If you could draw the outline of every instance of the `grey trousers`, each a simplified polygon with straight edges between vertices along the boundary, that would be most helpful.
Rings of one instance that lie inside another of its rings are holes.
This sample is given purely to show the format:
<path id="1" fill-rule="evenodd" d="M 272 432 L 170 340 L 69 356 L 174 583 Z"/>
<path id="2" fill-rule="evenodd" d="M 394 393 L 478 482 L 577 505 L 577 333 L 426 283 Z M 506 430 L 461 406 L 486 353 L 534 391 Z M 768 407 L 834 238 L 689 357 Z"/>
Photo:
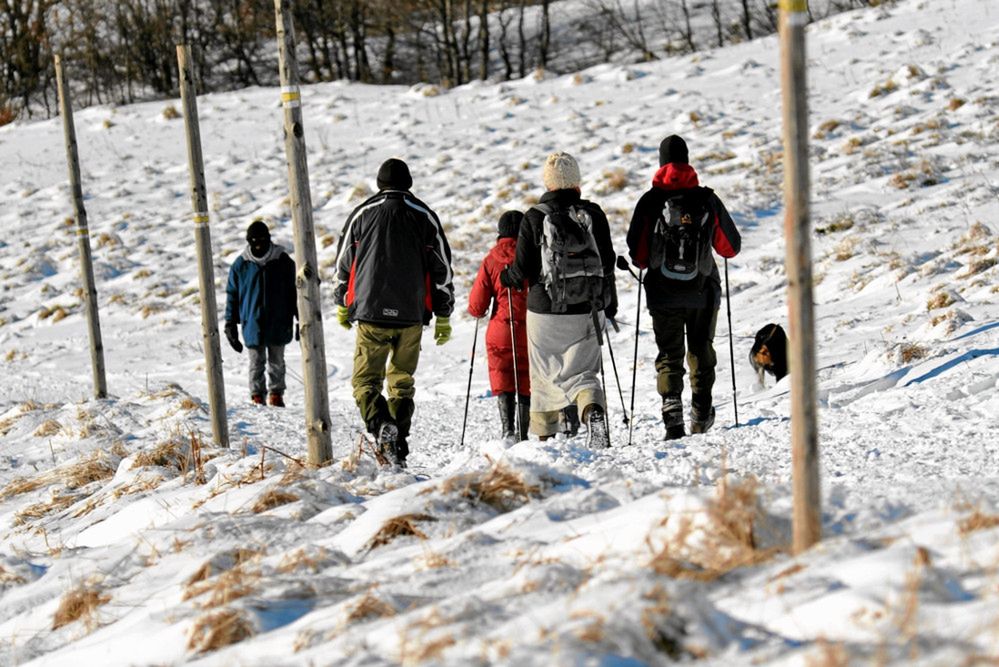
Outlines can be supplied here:
<path id="1" fill-rule="evenodd" d="M 251 395 L 257 394 L 262 396 L 269 392 L 274 394 L 283 395 L 286 387 L 285 380 L 286 367 L 284 357 L 285 345 L 268 345 L 267 346 L 247 347 L 249 362 L 249 387 Z M 265 366 L 266 368 L 266 384 L 265 381 Z"/>

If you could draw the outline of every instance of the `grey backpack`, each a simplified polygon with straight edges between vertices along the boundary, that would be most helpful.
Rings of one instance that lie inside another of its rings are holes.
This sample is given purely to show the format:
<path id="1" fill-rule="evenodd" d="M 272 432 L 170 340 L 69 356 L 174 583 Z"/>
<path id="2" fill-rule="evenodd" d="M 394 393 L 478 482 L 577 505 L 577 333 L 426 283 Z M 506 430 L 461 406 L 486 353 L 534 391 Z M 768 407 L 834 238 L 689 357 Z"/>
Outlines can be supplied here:
<path id="1" fill-rule="evenodd" d="M 687 281 L 710 274 L 711 265 L 703 266 L 702 247 L 709 242 L 708 235 L 710 231 L 708 227 L 709 211 L 705 205 L 703 198 L 688 192 L 673 195 L 665 201 L 661 214 L 657 220 L 654 229 L 650 267 L 658 268 L 665 277 L 676 280 Z"/>
<path id="2" fill-rule="evenodd" d="M 561 208 L 542 203 L 533 207 L 544 214 L 540 243 L 541 249 L 541 280 L 551 301 L 551 308 L 554 313 L 566 312 L 569 306 L 588 303 L 598 311 L 605 307 L 603 269 L 600 255 L 592 230 L 592 218 L 585 208 L 578 206 Z"/>

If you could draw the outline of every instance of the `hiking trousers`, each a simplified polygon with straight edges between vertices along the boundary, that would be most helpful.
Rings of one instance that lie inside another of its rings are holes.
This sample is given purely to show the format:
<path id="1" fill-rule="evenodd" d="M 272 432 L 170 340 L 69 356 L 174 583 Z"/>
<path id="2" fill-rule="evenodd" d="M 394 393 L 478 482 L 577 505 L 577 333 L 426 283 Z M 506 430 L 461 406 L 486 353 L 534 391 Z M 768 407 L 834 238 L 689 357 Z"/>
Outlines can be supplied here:
<path id="1" fill-rule="evenodd" d="M 414 407 L 415 381 L 414 374 L 418 364 L 421 347 L 422 325 L 416 325 L 400 328 L 386 327 L 359 321 L 356 326 L 356 338 L 352 378 L 353 396 L 369 433 L 376 434 L 381 424 L 389 419 L 395 421 L 399 430 L 399 436 L 405 439 L 409 434 Z M 381 394 L 386 378 L 388 382 L 388 400 Z"/>
<path id="2" fill-rule="evenodd" d="M 718 309 L 714 305 L 702 308 L 672 308 L 650 309 L 658 352 L 655 363 L 657 374 L 657 391 L 663 397 L 679 397 L 683 390 L 684 362 L 685 355 L 689 369 L 693 404 L 704 410 L 711 408 L 711 393 L 715 379 L 716 355 L 713 345 Z"/>
<path id="3" fill-rule="evenodd" d="M 249 387 L 251 395 L 264 396 L 268 391 L 273 394 L 283 395 L 286 387 L 285 379 L 286 371 L 286 366 L 284 358 L 285 345 L 263 345 L 261 346 L 247 346 L 249 365 Z"/>

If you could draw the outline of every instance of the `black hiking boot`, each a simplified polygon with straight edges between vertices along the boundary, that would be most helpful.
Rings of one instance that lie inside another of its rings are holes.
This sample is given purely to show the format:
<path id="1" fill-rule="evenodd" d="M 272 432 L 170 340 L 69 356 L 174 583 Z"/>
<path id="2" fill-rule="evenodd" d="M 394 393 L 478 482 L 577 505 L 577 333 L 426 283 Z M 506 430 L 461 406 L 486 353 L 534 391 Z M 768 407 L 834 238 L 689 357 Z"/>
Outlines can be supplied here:
<path id="1" fill-rule="evenodd" d="M 587 425 L 587 447 L 591 449 L 602 448 L 610 448 L 609 432 L 605 412 L 602 406 L 595 404 L 590 404 L 584 411 L 584 420 Z"/>
<path id="2" fill-rule="evenodd" d="M 566 407 L 561 410 L 559 416 L 559 429 L 567 438 L 576 436 L 579 430 L 580 424 L 578 408 L 575 404 Z"/>
<path id="3" fill-rule="evenodd" d="M 707 432 L 714 423 L 715 417 L 715 410 L 712 404 L 712 398 L 710 394 L 693 394 L 691 401 L 690 419 L 691 421 L 690 429 L 692 434 L 702 434 Z"/>
<path id="4" fill-rule="evenodd" d="M 530 409 L 529 400 L 528 396 L 528 403 L 520 402 L 518 405 L 520 424 L 520 434 L 519 441 L 525 441 L 529 439 Z"/>
<path id="5" fill-rule="evenodd" d="M 379 428 L 376 439 L 379 454 L 387 460 L 389 465 L 395 465 L 399 463 L 396 446 L 399 434 L 397 425 L 391 421 L 384 421 Z"/>
<path id="6" fill-rule="evenodd" d="M 662 415 L 666 431 L 664 440 L 674 440 L 684 437 L 686 434 L 684 427 L 682 399 L 678 396 L 663 396 L 662 411 Z"/>

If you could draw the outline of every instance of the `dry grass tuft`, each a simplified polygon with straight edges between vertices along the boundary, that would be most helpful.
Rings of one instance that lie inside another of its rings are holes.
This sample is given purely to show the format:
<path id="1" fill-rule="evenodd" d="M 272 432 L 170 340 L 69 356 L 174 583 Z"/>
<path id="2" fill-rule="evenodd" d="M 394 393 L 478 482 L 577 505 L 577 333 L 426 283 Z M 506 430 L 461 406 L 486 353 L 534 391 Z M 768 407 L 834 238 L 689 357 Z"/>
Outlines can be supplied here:
<path id="1" fill-rule="evenodd" d="M 471 501 L 484 503 L 501 512 L 507 512 L 529 502 L 532 496 L 537 496 L 540 492 L 539 487 L 527 483 L 520 475 L 501 465 L 495 465 L 487 471 L 455 476 L 445 481 L 441 488 L 445 494 L 457 489 L 461 495 Z"/>
<path id="2" fill-rule="evenodd" d="M 188 649 L 197 653 L 207 653 L 242 641 L 255 635 L 255 628 L 248 618 L 240 611 L 228 609 L 202 615 L 197 619 L 192 627 L 188 645 Z"/>
<path id="3" fill-rule="evenodd" d="M 428 539 L 426 535 L 416 527 L 416 523 L 422 521 L 433 521 L 434 517 L 424 514 L 407 514 L 388 519 L 367 544 L 367 549 L 371 550 L 389 543 L 398 537 L 407 536 L 414 536 L 422 540 Z"/>
<path id="4" fill-rule="evenodd" d="M 965 100 L 958 98 L 951 98 L 948 102 L 947 108 L 951 111 L 955 111 L 965 105 Z"/>
<path id="5" fill-rule="evenodd" d="M 970 515 L 958 522 L 958 529 L 961 535 L 966 536 L 976 531 L 992 529 L 999 526 L 999 515 L 989 514 L 985 514 L 979 509 L 975 509 Z"/>
<path id="6" fill-rule="evenodd" d="M 168 104 L 164 109 L 162 113 L 164 119 L 169 120 L 175 120 L 181 118 L 181 114 L 180 113 L 173 104 Z"/>
<path id="7" fill-rule="evenodd" d="M 836 261 L 846 261 L 854 257 L 858 243 L 856 237 L 844 237 L 837 245 L 834 249 L 833 256 Z"/>
<path id="8" fill-rule="evenodd" d="M 10 481 L 0 492 L 0 500 L 6 499 L 13 496 L 33 491 L 44 486 L 50 482 L 46 476 L 40 475 L 32 478 L 18 477 Z"/>
<path id="9" fill-rule="evenodd" d="M 239 548 L 232 551 L 222 553 L 204 563 L 186 582 L 188 587 L 208 579 L 219 573 L 255 560 L 265 553 L 261 550 Z"/>
<path id="10" fill-rule="evenodd" d="M 692 531 L 689 519 L 683 522 L 673 544 L 668 543 L 650 560 L 650 567 L 658 573 L 674 578 L 701 581 L 712 581 L 738 568 L 756 565 L 770 559 L 779 549 L 773 548 L 758 550 L 754 535 L 754 525 L 758 514 L 757 499 L 757 481 L 751 477 L 731 485 L 725 480 L 719 485 L 716 498 L 708 504 L 706 511 L 707 525 L 703 529 L 702 538 L 692 545 L 686 543 Z"/>
<path id="11" fill-rule="evenodd" d="M 820 638 L 818 642 L 818 654 L 807 656 L 805 663 L 806 667 L 847 667 L 851 664 L 848 653 L 842 644 L 831 644 L 824 638 Z"/>
<path id="12" fill-rule="evenodd" d="M 61 477 L 68 489 L 76 489 L 97 481 L 101 481 L 111 478 L 115 473 L 117 465 L 102 451 L 95 451 L 87 457 L 63 470 L 59 471 Z"/>
<path id="13" fill-rule="evenodd" d="M 899 349 L 899 356 L 902 362 L 906 364 L 925 358 L 929 352 L 925 346 L 913 343 L 903 343 Z"/>
<path id="14" fill-rule="evenodd" d="M 325 548 L 309 549 L 303 547 L 295 550 L 284 557 L 276 568 L 278 572 L 286 574 L 295 572 L 303 569 L 307 569 L 314 573 L 320 571 L 329 559 L 329 553 Z"/>
<path id="15" fill-rule="evenodd" d="M 947 307 L 956 302 L 951 292 L 947 291 L 940 291 L 930 297 L 927 302 L 927 311 L 930 311 Z"/>
<path id="16" fill-rule="evenodd" d="M 280 506 L 298 501 L 300 496 L 275 488 L 271 488 L 258 498 L 252 508 L 252 512 L 258 514 L 274 508 Z"/>
<path id="17" fill-rule="evenodd" d="M 446 649 L 456 644 L 454 637 L 450 635 L 445 636 L 435 639 L 416 648 L 407 663 L 423 663 L 428 661 L 440 659 Z"/>
<path id="18" fill-rule="evenodd" d="M 604 187 L 601 189 L 607 193 L 623 191 L 628 185 L 628 175 L 626 170 L 622 168 L 616 168 L 603 171 Z"/>
<path id="19" fill-rule="evenodd" d="M 201 409 L 201 404 L 195 399 L 191 397 L 185 397 L 180 403 L 180 408 L 184 410 L 189 411 L 197 410 Z"/>
<path id="20" fill-rule="evenodd" d="M 396 615 L 397 611 L 394 606 L 368 591 L 351 609 L 347 616 L 346 620 L 348 624 L 371 619 L 390 617 Z"/>
<path id="21" fill-rule="evenodd" d="M 2 566 L 0 566 L 0 586 L 5 586 L 9 584 L 16 585 L 20 585 L 26 583 L 26 580 L 20 575 L 8 570 Z"/>
<path id="22" fill-rule="evenodd" d="M 898 89 L 898 85 L 891 78 L 886 81 L 875 85 L 871 90 L 869 94 L 869 98 L 874 98 L 888 95 Z"/>
<path id="23" fill-rule="evenodd" d="M 83 584 L 65 594 L 62 599 L 53 617 L 52 631 L 79 620 L 83 620 L 88 630 L 92 630 L 97 624 L 96 612 L 97 608 L 112 600 L 110 596 L 103 593 L 100 588 L 94 585 Z"/>
<path id="24" fill-rule="evenodd" d="M 202 608 L 212 608 L 219 607 L 256 592 L 256 585 L 260 579 L 260 573 L 256 571 L 250 571 L 241 564 L 208 580 L 188 585 L 182 599 L 186 600 L 210 594 L 201 604 Z"/>
<path id="25" fill-rule="evenodd" d="M 828 119 L 820 124 L 813 136 L 814 139 L 819 140 L 826 139 L 829 135 L 837 130 L 843 123 L 838 119 Z"/>
<path id="26" fill-rule="evenodd" d="M 187 443 L 177 439 L 172 439 L 158 444 L 152 449 L 139 452 L 133 461 L 131 469 L 142 467 L 161 467 L 175 470 L 181 473 L 186 472 L 188 457 Z"/>
<path id="27" fill-rule="evenodd" d="M 57 420 L 49 419 L 44 422 L 37 428 L 33 434 L 36 437 L 50 437 L 60 432 L 63 427 Z"/>
<path id="28" fill-rule="evenodd" d="M 45 517 L 52 513 L 60 511 L 68 507 L 78 500 L 78 496 L 55 493 L 48 502 L 42 502 L 31 505 L 20 510 L 15 514 L 13 522 L 15 526 L 23 525 L 31 521 L 37 520 Z"/>

